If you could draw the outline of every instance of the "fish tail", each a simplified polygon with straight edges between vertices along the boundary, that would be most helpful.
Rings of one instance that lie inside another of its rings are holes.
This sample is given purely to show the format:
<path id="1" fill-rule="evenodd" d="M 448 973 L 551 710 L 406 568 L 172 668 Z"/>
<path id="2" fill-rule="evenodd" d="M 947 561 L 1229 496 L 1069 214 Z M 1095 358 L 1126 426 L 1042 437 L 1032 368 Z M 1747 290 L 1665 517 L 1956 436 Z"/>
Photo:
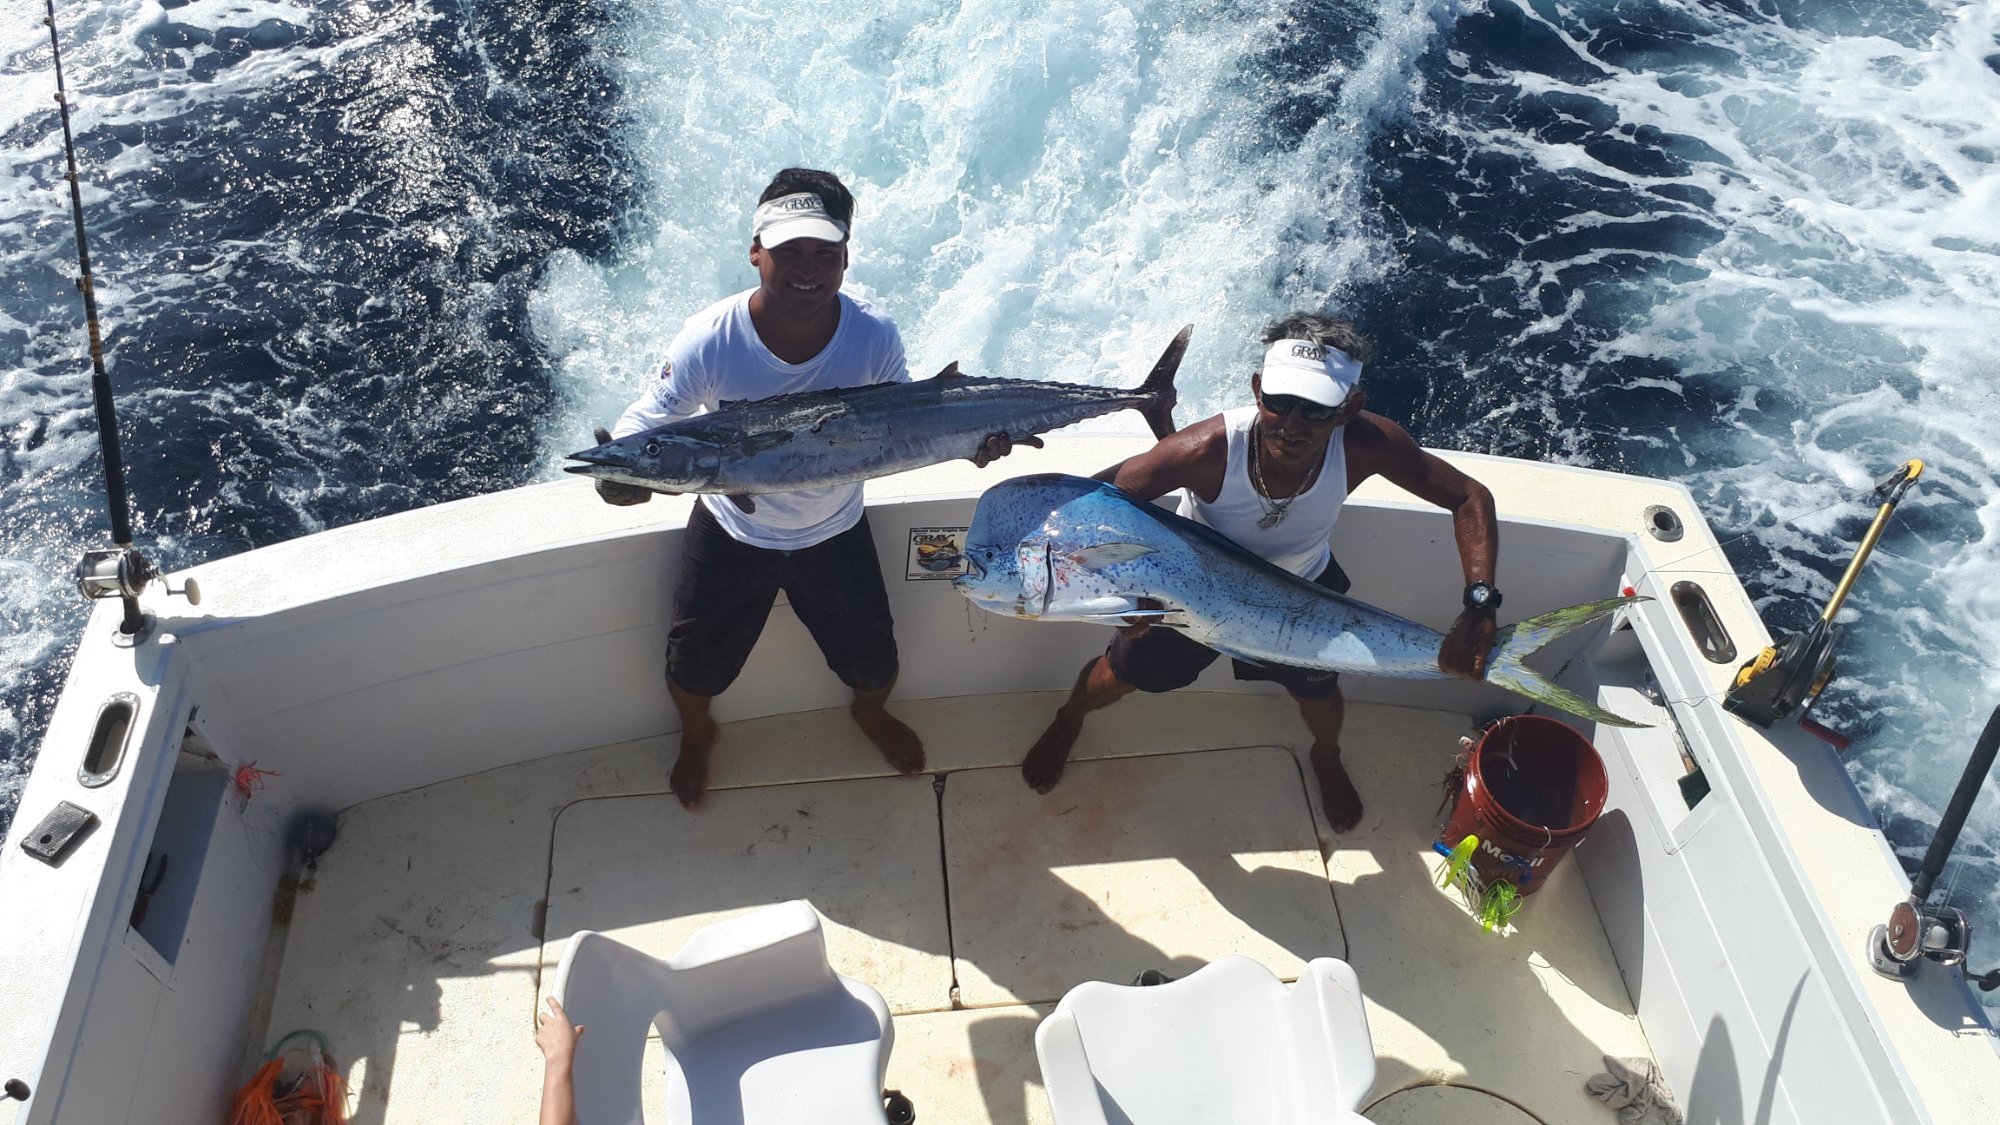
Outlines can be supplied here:
<path id="1" fill-rule="evenodd" d="M 1183 327 L 1170 344 L 1137 392 L 1150 400 L 1137 408 L 1146 420 L 1157 439 L 1163 439 L 1177 430 L 1171 415 L 1178 401 L 1175 377 L 1193 329 L 1191 324 Z"/>
<path id="2" fill-rule="evenodd" d="M 1523 663 L 1524 659 L 1559 638 L 1592 623 L 1629 604 L 1649 599 L 1636 596 L 1624 596 L 1571 606 L 1543 614 L 1500 629 L 1488 666 L 1486 680 L 1536 701 L 1606 725 L 1629 728 L 1649 726 L 1616 715 L 1555 684 Z"/>

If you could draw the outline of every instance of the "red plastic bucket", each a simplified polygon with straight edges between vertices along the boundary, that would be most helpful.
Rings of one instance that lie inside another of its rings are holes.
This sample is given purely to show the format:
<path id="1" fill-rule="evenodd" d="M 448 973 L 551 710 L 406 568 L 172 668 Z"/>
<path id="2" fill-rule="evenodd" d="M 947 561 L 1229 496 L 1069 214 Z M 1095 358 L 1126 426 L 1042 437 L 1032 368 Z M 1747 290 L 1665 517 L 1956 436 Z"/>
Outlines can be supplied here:
<path id="1" fill-rule="evenodd" d="M 1588 739 L 1563 722 L 1542 716 L 1526 715 L 1507 717 L 1493 724 L 1463 759 L 1463 779 L 1453 791 L 1454 802 L 1440 840 L 1449 849 L 1472 833 L 1481 841 L 1473 854 L 1473 867 L 1483 883 L 1514 882 L 1522 896 L 1538 891 L 1556 865 L 1595 822 L 1607 798 L 1607 779 L 1601 759 Z"/>

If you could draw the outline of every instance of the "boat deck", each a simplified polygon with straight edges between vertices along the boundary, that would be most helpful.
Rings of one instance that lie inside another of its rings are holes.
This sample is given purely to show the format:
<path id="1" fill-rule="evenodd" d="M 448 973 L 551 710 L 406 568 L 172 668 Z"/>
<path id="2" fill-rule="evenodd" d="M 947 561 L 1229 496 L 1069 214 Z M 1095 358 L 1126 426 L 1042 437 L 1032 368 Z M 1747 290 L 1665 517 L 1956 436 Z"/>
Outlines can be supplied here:
<path id="1" fill-rule="evenodd" d="M 1305 766 L 1306 729 L 1282 696 L 1192 690 L 1130 700 L 1092 719 L 1062 785 L 1040 797 L 1020 782 L 1016 763 L 1062 698 L 1047 692 L 903 702 L 893 708 L 925 738 L 933 773 L 919 780 L 892 777 L 840 709 L 725 724 L 709 806 L 690 815 L 665 790 L 673 736 L 549 757 L 366 803 L 343 813 L 340 839 L 298 896 L 272 955 L 267 1042 L 295 1026 L 324 1032 L 357 1095 L 355 1122 L 534 1121 L 542 1064 L 532 1039 L 534 1005 L 570 934 L 589 927 L 665 956 L 701 924 L 766 903 L 805 897 L 822 913 L 834 967 L 879 989 L 896 1017 L 888 1084 L 909 1094 L 927 1123 L 1047 1122 L 1032 1033 L 1067 988 L 1090 978 L 1126 983 L 1150 967 L 1178 977 L 1227 952 L 1250 955 L 1289 981 L 1312 956 L 1344 957 L 1359 971 L 1380 1068 L 1363 1112 L 1377 1123 L 1605 1123 L 1611 1113 L 1583 1091 L 1604 1057 L 1650 1054 L 1577 864 L 1563 863 L 1502 936 L 1482 932 L 1456 895 L 1436 886 L 1440 784 L 1471 722 L 1457 714 L 1353 703 L 1342 745 L 1368 811 L 1355 832 L 1331 834 Z"/>

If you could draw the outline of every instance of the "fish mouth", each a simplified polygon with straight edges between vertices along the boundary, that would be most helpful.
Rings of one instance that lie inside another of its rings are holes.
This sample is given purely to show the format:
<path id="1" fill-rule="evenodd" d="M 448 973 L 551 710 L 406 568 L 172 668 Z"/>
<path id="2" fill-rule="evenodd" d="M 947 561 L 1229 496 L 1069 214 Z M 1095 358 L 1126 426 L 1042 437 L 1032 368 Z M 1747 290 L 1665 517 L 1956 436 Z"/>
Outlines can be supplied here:
<path id="1" fill-rule="evenodd" d="M 1023 603 L 1017 591 L 989 577 L 987 569 L 968 553 L 963 558 L 965 571 L 951 581 L 954 589 L 970 602 L 984 610 L 1004 616 L 1023 616 Z"/>
<path id="2" fill-rule="evenodd" d="M 590 473 L 595 467 L 622 468 L 631 468 L 629 460 L 615 451 L 605 451 L 600 447 L 567 455 L 566 460 L 586 462 L 582 465 L 565 465 L 563 470 L 573 473 Z"/>
<path id="3" fill-rule="evenodd" d="M 630 468 L 623 460 L 607 456 L 594 456 L 587 453 L 569 455 L 570 460 L 585 462 L 584 464 L 573 464 L 561 466 L 565 472 L 586 475 L 600 475 L 604 469 L 622 470 Z"/>

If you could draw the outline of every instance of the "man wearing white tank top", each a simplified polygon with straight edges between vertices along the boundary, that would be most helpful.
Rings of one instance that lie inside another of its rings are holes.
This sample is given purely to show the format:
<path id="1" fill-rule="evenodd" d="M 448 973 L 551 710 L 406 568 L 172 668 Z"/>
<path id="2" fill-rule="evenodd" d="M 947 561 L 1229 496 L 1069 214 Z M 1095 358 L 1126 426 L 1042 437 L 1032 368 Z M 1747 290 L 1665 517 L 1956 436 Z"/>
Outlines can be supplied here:
<path id="1" fill-rule="evenodd" d="M 1359 379 L 1370 350 L 1368 340 L 1346 321 L 1297 312 L 1266 327 L 1264 365 L 1250 376 L 1254 404 L 1204 420 L 1161 440 L 1155 447 L 1097 475 L 1139 500 L 1151 501 L 1177 489 L 1184 490 L 1179 513 L 1212 527 L 1266 560 L 1344 594 L 1349 583 L 1332 556 L 1328 540 L 1346 498 L 1360 483 L 1375 474 L 1450 512 L 1466 585 L 1461 611 L 1440 649 L 1439 666 L 1449 674 L 1480 679 L 1494 642 L 1500 594 L 1494 584 L 1498 547 L 1494 502 L 1487 488 L 1417 444 L 1401 426 L 1368 410 Z M 1162 692 L 1185 686 L 1219 655 L 1173 630 L 1139 624 L 1122 627 L 1105 654 L 1085 665 L 1070 696 L 1022 763 L 1024 780 L 1045 794 L 1059 782 L 1086 715 L 1135 691 Z M 1313 739 L 1311 758 L 1329 822 L 1338 833 L 1351 830 L 1362 818 L 1362 801 L 1341 761 L 1339 738 L 1345 712 L 1335 673 L 1285 667 L 1261 667 L 1236 661 L 1236 678 L 1278 682 L 1294 697 Z"/>

